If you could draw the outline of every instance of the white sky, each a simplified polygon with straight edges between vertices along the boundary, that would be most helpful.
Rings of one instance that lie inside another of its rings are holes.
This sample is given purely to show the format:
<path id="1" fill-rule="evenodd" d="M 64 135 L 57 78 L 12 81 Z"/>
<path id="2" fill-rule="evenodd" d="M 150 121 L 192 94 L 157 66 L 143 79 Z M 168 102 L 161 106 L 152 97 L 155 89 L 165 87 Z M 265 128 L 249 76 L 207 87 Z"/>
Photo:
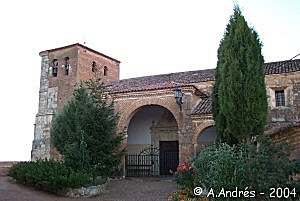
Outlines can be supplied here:
<path id="1" fill-rule="evenodd" d="M 217 57 L 217 49 L 230 16 L 233 12 L 233 0 L 188 0 L 184 1 L 174 0 L 105 0 L 84 0 L 80 1 L 70 0 L 10 0 L 0 2 L 0 63 L 1 68 L 0 90 L 1 94 L 0 103 L 0 161 L 23 160 L 30 160 L 31 145 L 34 135 L 34 129 L 35 115 L 38 109 L 38 99 L 41 59 L 38 54 L 40 51 L 63 46 L 79 42 L 86 42 L 87 46 L 121 61 L 121 78 L 126 78 L 146 75 L 212 68 L 216 67 Z M 300 0 L 237 0 L 248 23 L 255 28 L 264 44 L 263 51 L 266 62 L 290 59 L 300 52 Z"/>

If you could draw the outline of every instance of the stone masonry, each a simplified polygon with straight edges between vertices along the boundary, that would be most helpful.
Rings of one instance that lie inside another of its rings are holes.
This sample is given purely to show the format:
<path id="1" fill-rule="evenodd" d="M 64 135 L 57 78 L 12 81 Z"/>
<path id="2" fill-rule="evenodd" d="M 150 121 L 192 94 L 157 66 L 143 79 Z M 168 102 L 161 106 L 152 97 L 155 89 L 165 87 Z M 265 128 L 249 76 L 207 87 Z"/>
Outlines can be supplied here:
<path id="1" fill-rule="evenodd" d="M 137 110 L 143 106 L 152 105 L 158 105 L 167 109 L 173 116 L 176 121 L 178 127 L 179 155 L 179 162 L 189 161 L 189 157 L 195 155 L 199 147 L 199 139 L 204 130 L 215 125 L 211 112 L 211 100 L 210 96 L 214 80 L 214 69 L 185 72 L 151 76 L 121 80 L 112 83 L 108 88 L 111 96 L 114 101 L 115 109 L 119 112 L 120 118 L 117 127 L 119 131 L 126 128 Z M 265 63 L 265 81 L 267 89 L 269 110 L 266 129 L 266 132 L 271 135 L 277 130 L 299 122 L 300 106 L 299 96 L 300 66 L 300 60 L 288 61 Z M 184 94 L 184 101 L 181 112 L 176 102 L 173 93 L 175 86 L 179 86 Z M 284 106 L 276 106 L 275 93 L 278 91 L 283 91 L 285 104 Z M 300 134 L 297 129 L 297 134 L 289 135 L 290 141 L 297 140 Z M 172 137 L 168 138 L 171 142 Z"/>
<path id="2" fill-rule="evenodd" d="M 126 131 L 131 119 L 140 108 L 151 105 L 161 106 L 167 110 L 169 115 L 173 116 L 170 129 L 174 132 L 179 144 L 179 159 L 180 163 L 187 160 L 196 153 L 199 147 L 199 138 L 205 129 L 214 126 L 214 123 L 211 112 L 211 100 L 210 96 L 214 80 L 214 69 L 201 70 L 150 76 L 119 80 L 119 61 L 106 56 L 80 44 L 74 44 L 74 45 L 41 52 L 40 54 L 42 58 L 41 73 L 39 108 L 36 118 L 35 133 L 32 151 L 32 161 L 41 158 L 48 158 L 52 157 L 50 143 L 50 126 L 53 117 L 66 102 L 72 94 L 75 84 L 82 80 L 93 78 L 95 75 L 90 68 L 94 60 L 99 66 L 99 77 L 106 82 L 106 86 L 107 92 L 114 103 L 115 110 L 119 115 L 119 120 L 117 126 L 117 132 Z M 279 129 L 292 126 L 298 123 L 300 119 L 300 60 L 289 60 L 285 61 L 275 62 L 265 64 L 265 81 L 267 88 L 269 111 L 266 132 L 273 137 Z M 68 76 L 64 75 L 64 68 L 60 67 L 56 78 L 49 73 L 53 59 L 63 62 L 65 57 L 69 57 L 69 64 L 72 68 L 72 72 Z M 157 144 L 156 140 L 162 139 L 167 140 L 175 140 L 174 136 L 169 135 L 167 131 L 163 130 L 164 122 L 162 121 L 151 127 L 152 131 L 154 143 Z M 174 96 L 174 89 L 177 85 L 184 92 L 182 110 L 177 106 Z M 290 135 L 285 137 L 299 141 L 299 129 L 294 129 Z M 284 101 L 284 105 L 277 105 L 275 96 L 281 97 Z M 109 67 L 108 75 L 104 76 L 103 72 L 104 66 Z M 128 142 L 125 138 L 124 145 Z M 158 136 L 160 132 L 163 136 Z M 278 96 L 279 91 L 281 96 Z"/>
<path id="3" fill-rule="evenodd" d="M 74 88 L 81 80 L 96 79 L 100 78 L 105 82 L 115 80 L 119 80 L 119 61 L 98 52 L 80 44 L 74 44 L 68 46 L 39 52 L 42 59 L 39 98 L 39 107 L 36 117 L 34 133 L 34 139 L 32 145 L 32 160 L 51 158 L 52 150 L 50 146 L 50 132 L 52 117 L 59 111 L 72 95 Z M 106 75 L 104 75 L 104 68 L 106 68 Z M 54 70 L 55 66 L 58 69 Z M 66 68 L 68 71 L 66 74 Z"/>

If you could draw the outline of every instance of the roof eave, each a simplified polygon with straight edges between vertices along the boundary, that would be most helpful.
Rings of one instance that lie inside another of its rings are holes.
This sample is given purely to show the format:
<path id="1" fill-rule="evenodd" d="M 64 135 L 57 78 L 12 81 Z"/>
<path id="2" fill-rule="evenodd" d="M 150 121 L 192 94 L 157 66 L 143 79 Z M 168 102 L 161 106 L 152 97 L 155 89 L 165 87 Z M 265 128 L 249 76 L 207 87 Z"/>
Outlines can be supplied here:
<path id="1" fill-rule="evenodd" d="M 118 60 L 106 55 L 95 50 L 83 45 L 79 43 L 74 43 L 76 44 L 73 44 L 61 47 L 51 49 L 42 51 L 38 54 L 41 56 L 42 56 L 46 55 L 51 52 L 64 49 L 73 47 L 78 46 L 82 48 L 86 49 L 94 53 L 109 59 L 114 61 L 120 64 L 121 62 Z"/>

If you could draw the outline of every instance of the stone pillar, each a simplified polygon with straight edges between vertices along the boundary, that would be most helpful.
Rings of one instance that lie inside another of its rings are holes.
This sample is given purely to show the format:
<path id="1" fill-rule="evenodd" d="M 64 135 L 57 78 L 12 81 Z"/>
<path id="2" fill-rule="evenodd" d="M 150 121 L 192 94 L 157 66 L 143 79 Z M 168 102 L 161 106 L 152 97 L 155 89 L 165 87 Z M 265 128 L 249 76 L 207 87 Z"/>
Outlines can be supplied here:
<path id="1" fill-rule="evenodd" d="M 194 153 L 194 149 L 192 141 L 193 133 L 193 129 L 191 115 L 190 117 L 191 109 L 191 98 L 192 94 L 188 93 L 186 93 L 184 97 L 184 102 L 182 111 L 180 111 L 180 118 L 179 133 L 179 162 L 180 164 L 190 160 Z"/>
<path id="2" fill-rule="evenodd" d="M 196 157 L 198 150 L 198 145 L 199 147 L 198 143 L 194 144 L 193 143 L 194 149 L 194 157 Z"/>
<path id="3" fill-rule="evenodd" d="M 34 160 L 41 159 L 50 159 L 50 130 L 51 122 L 53 118 L 56 109 L 57 93 L 57 88 L 49 89 L 48 74 L 49 66 L 49 62 L 48 55 L 49 54 L 45 53 L 41 55 L 42 59 L 41 66 L 40 90 L 39 93 L 39 105 L 38 112 L 36 116 L 34 134 L 34 139 L 32 143 L 31 160 L 36 161 Z"/>

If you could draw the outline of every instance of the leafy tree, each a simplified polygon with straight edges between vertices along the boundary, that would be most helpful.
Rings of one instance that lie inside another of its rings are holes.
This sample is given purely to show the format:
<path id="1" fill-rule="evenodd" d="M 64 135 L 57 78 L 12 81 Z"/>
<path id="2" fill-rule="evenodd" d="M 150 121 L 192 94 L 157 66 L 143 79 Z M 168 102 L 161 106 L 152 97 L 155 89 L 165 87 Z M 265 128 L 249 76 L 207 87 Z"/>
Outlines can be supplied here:
<path id="1" fill-rule="evenodd" d="M 114 114 L 113 105 L 108 103 L 107 98 L 104 92 L 104 88 L 102 83 L 93 81 L 86 81 L 88 82 L 81 83 L 78 88 L 74 90 L 73 96 L 70 100 L 56 116 L 52 123 L 51 134 L 52 145 L 57 148 L 64 157 L 65 163 L 73 169 L 75 170 L 92 171 L 94 177 L 98 175 L 105 176 L 112 176 L 119 170 L 121 158 L 123 151 L 118 148 L 123 138 L 123 134 L 115 134 L 117 116 Z"/>
<path id="2" fill-rule="evenodd" d="M 252 136 L 258 135 L 263 133 L 267 114 L 267 101 L 265 84 L 264 79 L 264 60 L 261 51 L 262 45 L 255 30 L 249 27 L 238 6 L 235 6 L 234 13 L 231 17 L 223 38 L 220 43 L 218 51 L 218 60 L 215 75 L 215 82 L 212 95 L 212 111 L 216 124 L 218 141 L 225 142 L 229 144 L 236 144 L 242 141 L 249 141 Z"/>

